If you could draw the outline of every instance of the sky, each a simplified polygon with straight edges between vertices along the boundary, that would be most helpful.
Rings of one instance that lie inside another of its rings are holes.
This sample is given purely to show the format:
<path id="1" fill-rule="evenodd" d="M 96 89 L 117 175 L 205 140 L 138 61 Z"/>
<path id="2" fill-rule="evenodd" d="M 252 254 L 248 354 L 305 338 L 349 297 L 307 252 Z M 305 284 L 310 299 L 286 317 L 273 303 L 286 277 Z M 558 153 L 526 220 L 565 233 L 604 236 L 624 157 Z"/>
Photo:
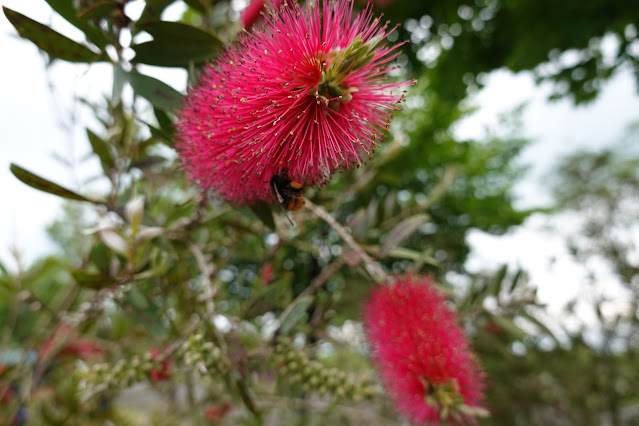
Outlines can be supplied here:
<path id="1" fill-rule="evenodd" d="M 73 119 L 78 123 L 91 123 L 91 116 L 72 101 L 74 95 L 81 94 L 96 101 L 111 88 L 110 66 L 103 64 L 88 66 L 56 62 L 46 73 L 43 57 L 31 43 L 19 38 L 3 14 L 0 18 L 0 44 L 6 61 L 0 69 L 0 193 L 5 202 L 0 212 L 0 260 L 13 269 L 15 264 L 10 249 L 13 245 L 19 249 L 26 264 L 55 249 L 46 236 L 45 227 L 60 214 L 61 199 L 27 187 L 12 176 L 8 166 L 12 162 L 70 188 L 82 191 L 87 190 L 81 183 L 97 172 L 99 165 L 95 157 L 79 161 L 91 151 L 81 126 L 73 126 Z M 518 207 L 539 206 L 550 202 L 544 183 L 539 180 L 561 156 L 578 149 L 600 147 L 614 143 L 630 123 L 639 120 L 639 98 L 633 78 L 629 72 L 622 71 L 606 85 L 598 99 L 589 105 L 576 107 L 568 100 L 547 103 L 550 86 L 536 86 L 530 74 L 522 73 L 515 75 L 502 69 L 489 74 L 486 86 L 470 102 L 479 107 L 478 111 L 458 124 L 455 131 L 461 138 L 481 138 L 487 127 L 495 127 L 499 113 L 508 112 L 524 102 L 528 105 L 523 115 L 524 135 L 535 141 L 523 154 L 520 161 L 531 166 L 530 174 L 517 187 Z M 477 232 L 470 233 L 469 240 L 475 249 L 468 262 L 469 269 L 495 267 L 504 262 L 531 270 L 532 283 L 538 285 L 540 298 L 556 309 L 579 292 L 584 278 L 583 268 L 569 259 L 561 237 L 544 231 L 545 219 L 536 214 L 523 226 L 500 238 Z M 60 18 L 55 17 L 44 0 L 4 0 L 2 4 L 50 26 L 71 38 L 81 40 L 80 32 Z M 145 72 L 162 79 L 180 90 L 184 90 L 184 75 L 179 71 L 146 68 Z M 71 167 L 55 158 L 73 159 Z"/>

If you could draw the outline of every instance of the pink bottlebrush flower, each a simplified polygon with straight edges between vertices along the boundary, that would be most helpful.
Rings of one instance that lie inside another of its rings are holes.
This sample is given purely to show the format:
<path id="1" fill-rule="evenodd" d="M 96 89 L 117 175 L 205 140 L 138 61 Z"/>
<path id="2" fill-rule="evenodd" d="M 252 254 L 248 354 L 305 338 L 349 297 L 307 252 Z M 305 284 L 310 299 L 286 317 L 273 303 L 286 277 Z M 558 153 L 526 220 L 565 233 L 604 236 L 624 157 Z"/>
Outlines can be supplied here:
<path id="1" fill-rule="evenodd" d="M 71 341 L 77 336 L 77 332 L 68 325 L 61 322 L 55 329 L 50 337 L 45 340 L 39 350 L 39 358 L 50 358 L 54 356 L 59 352 L 65 348 L 69 341 Z"/>
<path id="2" fill-rule="evenodd" d="M 82 338 L 78 337 L 78 332 L 67 324 L 59 324 L 53 332 L 51 337 L 44 341 L 39 351 L 40 358 L 50 358 L 56 356 L 65 356 L 86 359 L 104 355 L 105 351 L 101 344 L 97 341 L 90 339 Z"/>
<path id="3" fill-rule="evenodd" d="M 263 284 L 268 285 L 270 284 L 273 279 L 274 275 L 274 269 L 272 263 L 269 262 L 264 264 L 260 274 L 260 277 Z"/>
<path id="4" fill-rule="evenodd" d="M 149 376 L 152 383 L 156 383 L 167 380 L 171 377 L 171 364 L 169 358 L 163 360 L 157 368 L 151 368 L 149 371 Z M 157 348 L 151 348 L 149 351 L 152 360 L 155 361 L 159 359 L 162 354 L 160 352 Z"/>
<path id="5" fill-rule="evenodd" d="M 250 29 L 256 21 L 260 16 L 263 11 L 265 4 L 265 0 L 252 0 L 247 7 L 243 11 L 240 17 L 240 19 L 245 29 Z"/>
<path id="6" fill-rule="evenodd" d="M 480 405 L 484 386 L 484 378 L 463 332 L 456 322 L 456 315 L 444 304 L 444 299 L 432 285 L 432 277 L 398 277 L 396 284 L 390 287 L 381 287 L 374 290 L 364 309 L 364 318 L 373 361 L 380 373 L 383 382 L 399 411 L 415 424 L 438 423 L 444 419 L 450 422 L 463 424 L 474 423 L 473 416 L 487 413 Z"/>
<path id="7" fill-rule="evenodd" d="M 204 412 L 204 419 L 208 422 L 217 422 L 224 418 L 232 408 L 231 402 L 225 401 L 218 404 L 213 404 L 206 408 Z"/>
<path id="8" fill-rule="evenodd" d="M 248 30 L 255 25 L 260 23 L 263 21 L 263 17 L 266 12 L 265 8 L 278 9 L 283 0 L 272 0 L 268 1 L 264 0 L 251 0 L 248 6 L 243 11 L 240 17 L 243 27 L 243 28 Z"/>
<path id="9" fill-rule="evenodd" d="M 389 64 L 398 54 L 397 46 L 390 48 L 382 42 L 390 32 L 387 24 L 381 25 L 369 8 L 354 17 L 352 0 L 323 0 L 321 4 L 308 2 L 303 7 L 295 3 L 286 4 L 266 16 L 264 25 L 252 32 L 240 35 L 239 40 L 204 69 L 198 85 L 190 89 L 179 115 L 177 147 L 188 175 L 206 189 L 211 188 L 221 197 L 238 205 L 273 200 L 269 182 L 274 175 L 287 173 L 289 178 L 306 186 L 319 186 L 327 182 L 333 172 L 359 165 L 382 142 L 397 104 L 404 99 L 398 90 L 415 82 L 389 83 L 385 81 L 392 68 Z"/>

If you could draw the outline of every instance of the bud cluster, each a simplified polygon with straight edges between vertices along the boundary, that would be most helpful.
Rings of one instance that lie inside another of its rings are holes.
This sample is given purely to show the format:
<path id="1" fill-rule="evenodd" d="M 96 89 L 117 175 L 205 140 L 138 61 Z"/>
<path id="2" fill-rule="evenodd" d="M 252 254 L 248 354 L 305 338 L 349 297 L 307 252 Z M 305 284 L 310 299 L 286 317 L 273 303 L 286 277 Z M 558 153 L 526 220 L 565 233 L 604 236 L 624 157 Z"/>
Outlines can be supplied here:
<path id="1" fill-rule="evenodd" d="M 204 334 L 197 333 L 192 335 L 183 343 L 179 353 L 185 364 L 190 367 L 196 367 L 204 375 L 212 369 L 220 374 L 224 374 L 229 371 L 231 367 L 231 363 L 224 355 L 221 350 L 210 341 L 204 341 Z"/>
<path id="2" fill-rule="evenodd" d="M 148 352 L 141 357 L 137 355 L 127 360 L 121 359 L 114 364 L 102 363 L 95 364 L 87 370 L 77 372 L 79 379 L 79 387 L 90 395 L 112 389 L 124 388 L 129 386 L 136 382 L 141 382 L 147 380 L 151 370 L 161 368 L 161 361 L 152 359 L 152 354 Z"/>
<path id="3" fill-rule="evenodd" d="M 134 356 L 128 360 L 121 359 L 112 365 L 105 363 L 96 364 L 85 370 L 76 372 L 79 378 L 79 387 L 90 395 L 112 389 L 118 389 L 130 386 L 134 383 L 150 380 L 154 382 L 169 378 L 166 356 L 160 356 L 156 353 L 150 351 L 142 356 Z M 211 342 L 204 342 L 204 335 L 199 332 L 190 336 L 179 348 L 174 358 L 191 368 L 196 368 L 201 374 L 206 374 L 212 370 L 220 374 L 226 373 L 231 367 L 230 361 L 223 355 L 221 350 Z"/>
<path id="4" fill-rule="evenodd" d="M 305 391 L 313 391 L 323 395 L 329 394 L 336 398 L 348 398 L 356 402 L 373 396 L 373 385 L 365 378 L 361 378 L 354 374 L 348 374 L 335 368 L 327 368 L 319 362 L 309 359 L 307 355 L 295 348 L 289 338 L 279 338 L 275 346 L 274 355 L 274 362 L 278 371 L 286 380 L 301 387 Z"/>

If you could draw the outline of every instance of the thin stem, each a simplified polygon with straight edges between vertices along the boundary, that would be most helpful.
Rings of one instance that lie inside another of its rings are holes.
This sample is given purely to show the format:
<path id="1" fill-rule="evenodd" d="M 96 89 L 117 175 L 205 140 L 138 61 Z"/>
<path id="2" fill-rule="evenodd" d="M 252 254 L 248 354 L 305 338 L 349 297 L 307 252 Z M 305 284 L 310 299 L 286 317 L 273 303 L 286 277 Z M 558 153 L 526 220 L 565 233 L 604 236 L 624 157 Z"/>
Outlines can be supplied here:
<path id="1" fill-rule="evenodd" d="M 323 220 L 333 228 L 340 236 L 344 241 L 360 258 L 364 262 L 365 268 L 371 277 L 378 283 L 388 283 L 388 275 L 364 250 L 359 244 L 355 242 L 349 231 L 340 224 L 324 209 L 308 200 L 306 200 L 306 206 L 315 216 Z"/>
<path id="2" fill-rule="evenodd" d="M 215 315 L 215 306 L 214 299 L 217 294 L 218 289 L 214 287 L 210 277 L 214 274 L 216 268 L 214 264 L 208 262 L 199 246 L 193 243 L 189 244 L 189 248 L 195 258 L 201 273 L 201 277 L 203 286 L 203 290 L 198 300 L 203 301 L 205 304 L 207 317 L 208 321 L 206 323 L 207 329 L 211 329 L 214 334 L 218 344 L 223 351 L 226 352 L 226 347 L 224 339 L 220 332 L 214 323 Z"/>
<path id="3" fill-rule="evenodd" d="M 392 226 L 404 219 L 411 216 L 425 211 L 431 208 L 446 192 L 451 186 L 453 184 L 458 173 L 456 165 L 447 165 L 444 172 L 444 176 L 440 179 L 430 192 L 425 202 L 419 204 L 413 207 L 414 208 L 405 209 L 399 214 L 383 222 L 380 227 L 382 229 Z"/>

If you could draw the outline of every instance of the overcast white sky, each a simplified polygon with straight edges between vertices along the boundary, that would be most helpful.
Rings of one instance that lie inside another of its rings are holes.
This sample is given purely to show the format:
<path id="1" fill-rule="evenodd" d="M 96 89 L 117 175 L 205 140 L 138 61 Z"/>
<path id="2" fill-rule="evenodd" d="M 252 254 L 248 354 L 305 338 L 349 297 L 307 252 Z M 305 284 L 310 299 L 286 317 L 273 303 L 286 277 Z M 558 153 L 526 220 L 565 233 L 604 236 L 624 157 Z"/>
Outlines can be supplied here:
<path id="1" fill-rule="evenodd" d="M 71 132 L 59 126 L 62 121 L 69 124 L 74 106 L 72 95 L 81 93 L 95 100 L 111 88 L 110 68 L 106 65 L 85 66 L 56 63 L 49 74 L 45 73 L 42 57 L 34 45 L 18 38 L 3 14 L 0 18 L 0 45 L 5 59 L 0 71 L 0 189 L 4 202 L 0 214 L 0 260 L 10 266 L 12 262 L 8 247 L 14 245 L 21 249 L 27 262 L 51 251 L 53 247 L 46 237 L 44 226 L 52 221 L 59 212 L 61 202 L 57 197 L 39 192 L 20 183 L 9 172 L 9 163 L 13 162 L 69 187 L 78 189 L 78 183 L 90 176 L 98 167 L 97 160 L 91 160 L 73 170 L 54 159 L 54 152 L 66 158 L 79 158 L 90 151 L 82 127 Z M 548 202 L 548 196 L 537 180 L 559 156 L 580 148 L 602 146 L 614 142 L 628 124 L 639 119 L 639 98 L 630 72 L 622 72 L 608 84 L 596 102 L 584 107 L 574 107 L 568 100 L 547 104 L 548 87 L 535 87 L 530 75 L 497 71 L 489 76 L 487 87 L 473 99 L 481 109 L 458 126 L 457 131 L 462 138 L 482 136 L 485 126 L 495 125 L 499 113 L 507 111 L 526 101 L 530 103 L 524 115 L 525 134 L 537 142 L 523 154 L 522 161 L 532 165 L 532 173 L 518 188 L 520 206 L 530 206 Z M 540 284 L 540 295 L 543 300 L 557 306 L 577 293 L 583 279 L 583 271 L 566 257 L 563 242 L 557 237 L 542 233 L 543 218 L 533 217 L 526 226 L 502 238 L 496 238 L 473 232 L 469 238 L 476 248 L 468 264 L 474 268 L 508 262 L 531 270 L 533 283 Z M 71 38 L 81 39 L 80 32 L 60 19 L 53 18 L 49 6 L 42 0 L 4 0 L 2 4 L 42 22 L 47 23 Z M 174 71 L 164 74 L 152 72 L 182 90 L 184 83 L 179 72 Z M 553 257 L 560 259 L 550 269 L 548 260 Z M 49 80 L 55 83 L 54 95 L 47 87 Z M 89 116 L 82 116 L 78 122 L 85 123 Z"/>

